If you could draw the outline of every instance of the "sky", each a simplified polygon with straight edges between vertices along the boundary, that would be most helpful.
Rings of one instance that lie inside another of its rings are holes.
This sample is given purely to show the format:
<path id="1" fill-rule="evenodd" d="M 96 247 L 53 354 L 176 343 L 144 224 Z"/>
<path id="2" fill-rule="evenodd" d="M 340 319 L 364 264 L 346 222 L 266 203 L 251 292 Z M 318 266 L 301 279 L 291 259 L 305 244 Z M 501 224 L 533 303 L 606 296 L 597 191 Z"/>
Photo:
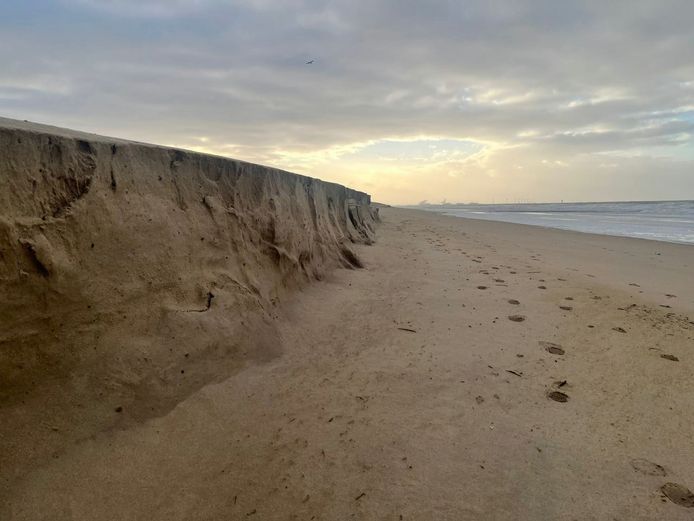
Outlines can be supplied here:
<path id="1" fill-rule="evenodd" d="M 690 0 L 369 0 L 8 0 L 0 3 L 0 115 L 137 140 L 186 148 L 269 165 L 339 183 L 371 193 L 374 200 L 392 204 L 416 204 L 420 202 L 514 202 L 694 199 L 694 2 Z"/>

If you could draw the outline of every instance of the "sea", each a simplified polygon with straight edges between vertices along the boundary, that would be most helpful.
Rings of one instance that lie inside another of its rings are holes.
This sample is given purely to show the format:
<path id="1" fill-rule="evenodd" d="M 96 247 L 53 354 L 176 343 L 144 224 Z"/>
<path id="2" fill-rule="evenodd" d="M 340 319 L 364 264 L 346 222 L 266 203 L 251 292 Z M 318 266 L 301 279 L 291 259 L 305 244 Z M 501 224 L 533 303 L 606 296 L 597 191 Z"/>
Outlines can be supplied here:
<path id="1" fill-rule="evenodd" d="M 421 205 L 416 208 L 438 212 L 458 217 L 508 222 L 606 235 L 621 236 L 680 243 L 694 244 L 694 201 L 639 201 L 635 202 L 539 203 L 511 204 L 463 204 Z"/>

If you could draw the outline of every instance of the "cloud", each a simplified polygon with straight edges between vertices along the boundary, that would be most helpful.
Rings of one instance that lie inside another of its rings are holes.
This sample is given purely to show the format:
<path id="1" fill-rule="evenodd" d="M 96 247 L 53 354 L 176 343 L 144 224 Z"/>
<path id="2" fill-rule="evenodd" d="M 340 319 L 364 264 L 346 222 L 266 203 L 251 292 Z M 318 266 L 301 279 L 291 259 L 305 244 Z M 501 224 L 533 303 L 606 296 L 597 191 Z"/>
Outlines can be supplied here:
<path id="1" fill-rule="evenodd" d="M 203 11 L 217 4 L 221 4 L 221 0 L 61 0 L 67 7 L 76 6 L 100 11 L 119 16 L 132 17 L 175 17 Z"/>
<path id="2" fill-rule="evenodd" d="M 281 167 L 373 190 L 378 199 L 402 203 L 422 200 L 500 200 L 513 194 L 526 199 L 573 199 L 566 189 L 589 199 L 620 198 L 613 183 L 607 192 L 603 178 L 626 179 L 635 169 L 640 173 L 630 190 L 642 190 L 641 198 L 652 198 L 651 189 L 677 197 L 694 197 L 694 177 L 681 174 L 694 166 L 694 66 L 693 5 L 687 0 L 613 2 L 540 0 L 520 2 L 473 0 L 468 2 L 397 0 L 370 2 L 303 0 L 136 0 L 29 0 L 0 8 L 0 112 L 8 117 L 31 119 L 147 141 L 181 145 Z M 481 148 L 469 157 L 450 143 L 476 142 Z M 449 144 L 435 153 L 424 153 L 432 138 Z M 653 171 L 636 166 L 636 157 Z"/>

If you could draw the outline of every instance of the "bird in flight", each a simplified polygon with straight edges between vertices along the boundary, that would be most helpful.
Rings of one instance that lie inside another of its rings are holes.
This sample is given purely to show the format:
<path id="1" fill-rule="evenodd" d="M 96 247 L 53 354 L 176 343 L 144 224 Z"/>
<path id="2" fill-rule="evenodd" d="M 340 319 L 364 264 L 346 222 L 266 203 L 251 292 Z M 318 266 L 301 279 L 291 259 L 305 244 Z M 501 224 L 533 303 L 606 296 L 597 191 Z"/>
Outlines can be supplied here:
<path id="1" fill-rule="evenodd" d="M 313 64 L 315 60 L 312 59 L 312 60 L 306 62 L 307 65 L 312 64 Z"/>

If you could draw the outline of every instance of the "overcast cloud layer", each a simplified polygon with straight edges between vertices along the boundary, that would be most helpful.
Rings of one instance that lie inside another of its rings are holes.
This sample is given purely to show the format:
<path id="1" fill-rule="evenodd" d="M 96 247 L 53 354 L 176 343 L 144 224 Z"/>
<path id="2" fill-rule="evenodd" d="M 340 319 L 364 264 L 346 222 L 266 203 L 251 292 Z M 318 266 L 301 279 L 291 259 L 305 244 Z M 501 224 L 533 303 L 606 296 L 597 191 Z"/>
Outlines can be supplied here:
<path id="1" fill-rule="evenodd" d="M 560 1 L 556 0 L 459 1 L 157 0 L 25 0 L 0 4 L 0 115 L 140 140 L 184 147 L 272 165 L 361 188 L 383 202 L 461 201 L 694 199 L 694 2 L 687 0 Z"/>

